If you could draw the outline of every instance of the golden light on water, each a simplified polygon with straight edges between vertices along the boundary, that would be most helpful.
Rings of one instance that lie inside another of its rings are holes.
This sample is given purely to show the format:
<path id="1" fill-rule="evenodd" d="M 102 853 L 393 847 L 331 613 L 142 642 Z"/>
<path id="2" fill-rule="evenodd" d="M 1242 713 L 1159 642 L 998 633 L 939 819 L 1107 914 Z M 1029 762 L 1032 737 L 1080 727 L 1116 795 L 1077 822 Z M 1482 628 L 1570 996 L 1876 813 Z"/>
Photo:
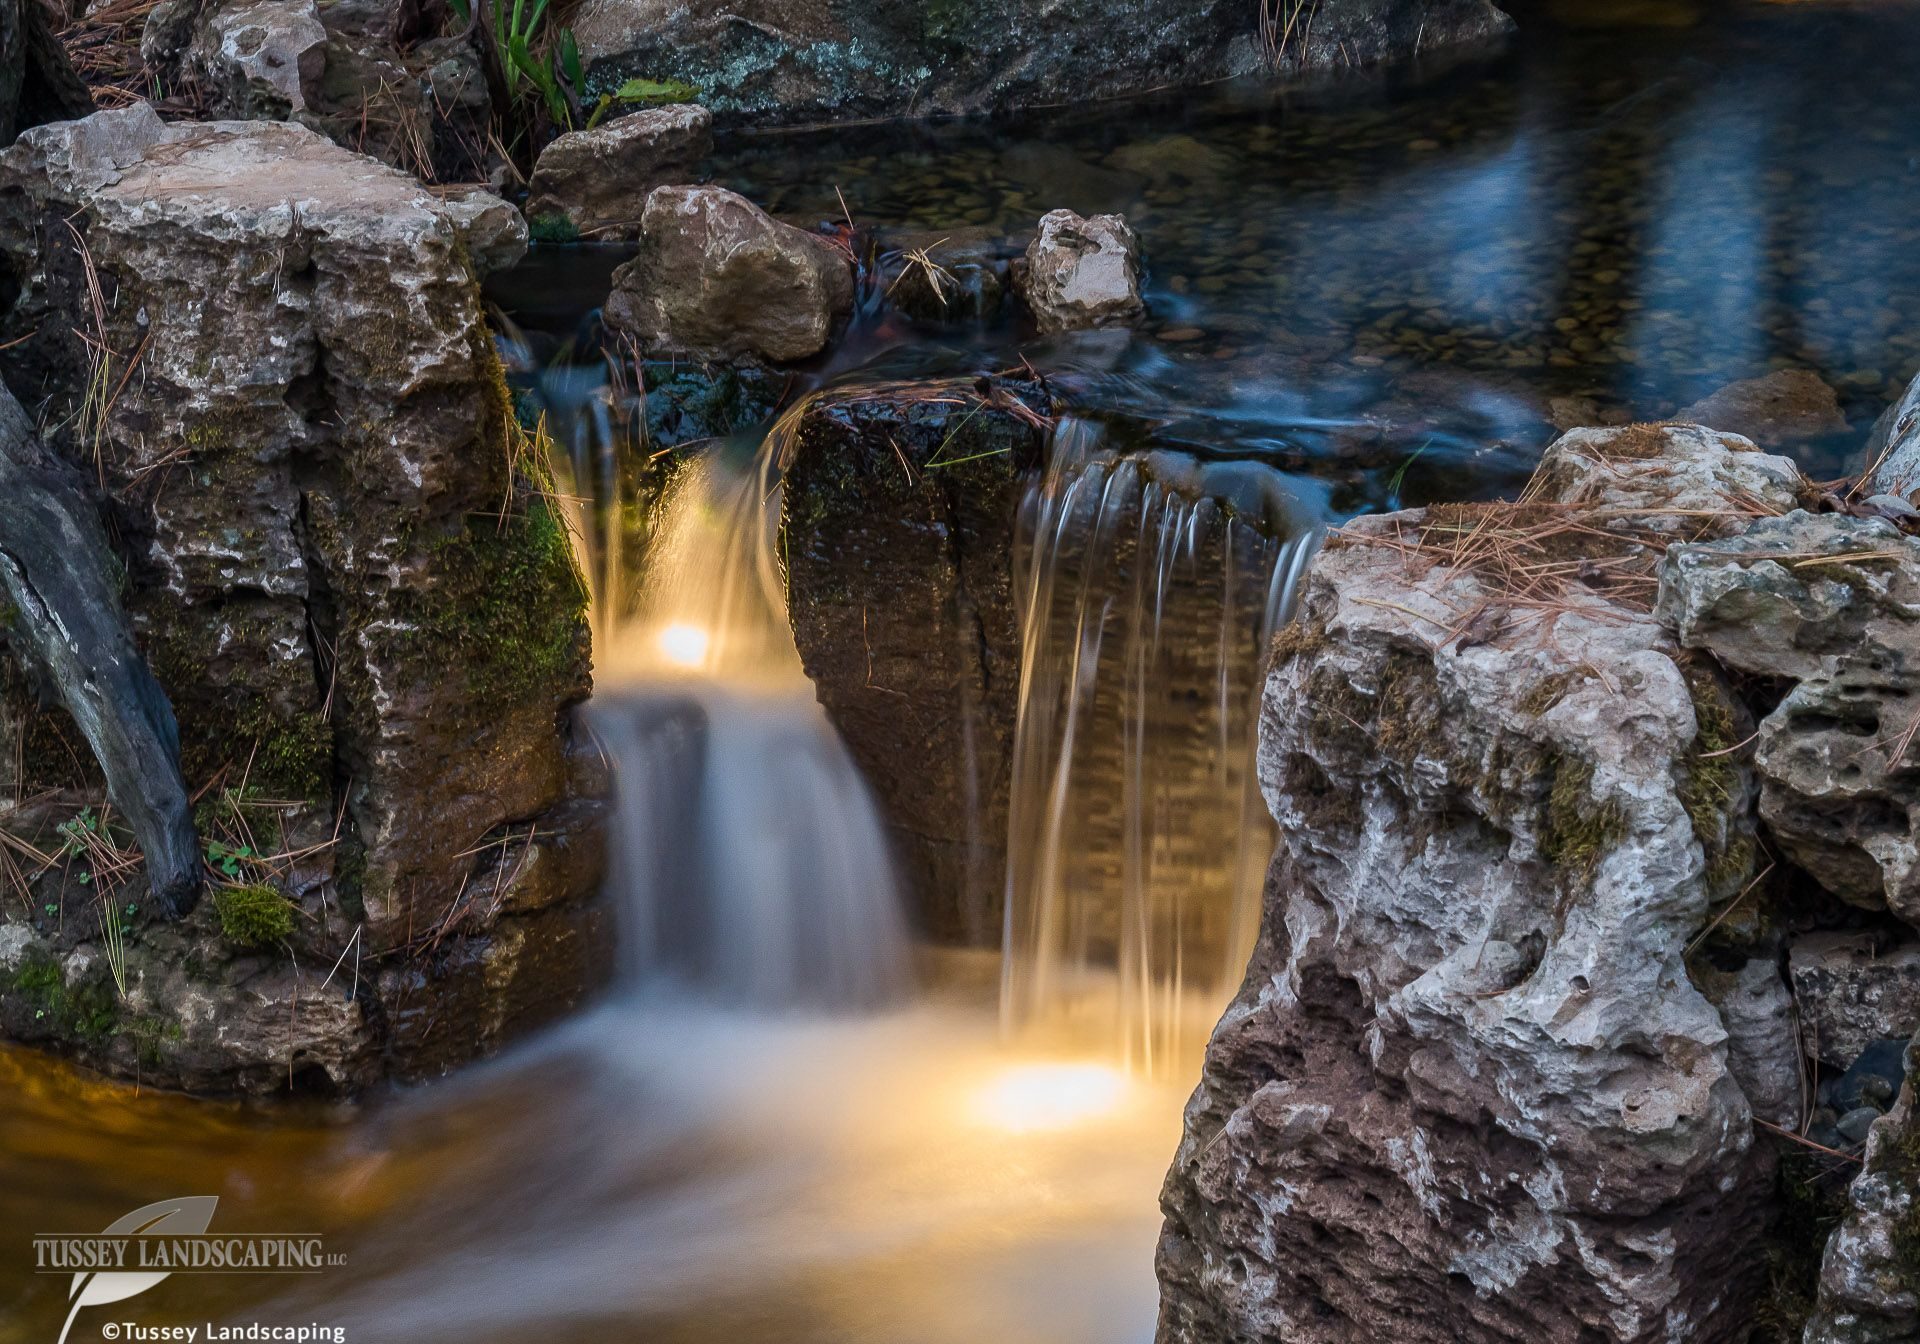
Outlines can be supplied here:
<path id="1" fill-rule="evenodd" d="M 1115 1110 L 1127 1092 L 1128 1082 L 1123 1073 L 1104 1065 L 1088 1063 L 1016 1065 L 1003 1072 L 976 1096 L 976 1114 L 985 1122 L 1013 1133 L 1063 1129 Z"/>
<path id="2" fill-rule="evenodd" d="M 663 627 L 656 636 L 656 647 L 660 655 L 668 662 L 681 667 L 698 668 L 704 664 L 710 644 L 710 635 L 705 629 L 691 624 L 677 622 Z"/>

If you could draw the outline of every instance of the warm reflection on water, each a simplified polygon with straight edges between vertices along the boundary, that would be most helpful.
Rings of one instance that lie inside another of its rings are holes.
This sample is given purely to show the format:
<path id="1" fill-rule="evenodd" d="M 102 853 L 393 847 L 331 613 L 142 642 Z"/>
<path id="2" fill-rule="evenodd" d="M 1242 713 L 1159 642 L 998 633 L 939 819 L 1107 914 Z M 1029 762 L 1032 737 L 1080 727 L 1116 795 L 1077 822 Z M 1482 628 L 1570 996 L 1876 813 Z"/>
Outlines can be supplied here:
<path id="1" fill-rule="evenodd" d="M 874 1344 L 1118 1344 L 1150 1338 L 1155 1305 L 1150 1263 L 1158 1219 L 1153 1197 L 1177 1139 L 1181 1091 L 1072 1061 L 1008 1053 L 985 1006 L 945 1001 L 861 1021 L 756 1017 L 641 999 L 608 1006 L 466 1076 L 346 1114 L 263 1123 L 255 1114 L 86 1081 L 32 1055 L 0 1053 L 0 1177 L 14 1249 L 0 1247 L 0 1300 L 19 1303 L 0 1328 L 0 1341 L 50 1339 L 64 1313 L 67 1278 L 30 1275 L 27 1241 L 33 1231 L 97 1230 L 143 1202 L 184 1193 L 221 1195 L 215 1230 L 317 1231 L 350 1262 L 314 1280 L 176 1277 L 130 1302 L 82 1316 L 76 1340 L 105 1320 L 198 1323 L 206 1319 L 344 1325 L 349 1341 L 630 1340 Z"/>

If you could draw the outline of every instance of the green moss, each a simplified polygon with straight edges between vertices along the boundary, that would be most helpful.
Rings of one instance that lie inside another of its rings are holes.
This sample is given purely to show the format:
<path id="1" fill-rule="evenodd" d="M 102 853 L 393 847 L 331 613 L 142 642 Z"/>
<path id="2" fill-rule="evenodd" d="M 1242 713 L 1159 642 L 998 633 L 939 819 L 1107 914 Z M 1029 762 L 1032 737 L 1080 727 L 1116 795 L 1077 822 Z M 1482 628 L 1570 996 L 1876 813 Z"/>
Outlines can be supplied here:
<path id="1" fill-rule="evenodd" d="M 120 1005 L 113 989 L 97 980 L 69 986 L 62 965 L 48 956 L 30 956 L 13 975 L 10 989 L 33 1009 L 35 1020 L 83 1040 L 103 1038 L 115 1029 Z"/>
<path id="2" fill-rule="evenodd" d="M 1757 848 L 1750 837 L 1736 834 L 1734 807 L 1741 788 L 1735 748 L 1740 745 L 1738 710 L 1731 696 L 1715 673 L 1696 665 L 1681 666 L 1695 711 L 1697 732 L 1682 759 L 1677 793 L 1706 856 L 1705 878 L 1711 896 L 1727 896 L 1748 878 L 1757 857 Z"/>
<path id="3" fill-rule="evenodd" d="M 1616 800 L 1597 801 L 1593 795 L 1594 769 L 1589 763 L 1574 757 L 1562 757 L 1556 762 L 1548 802 L 1541 850 L 1549 861 L 1580 876 L 1590 872 L 1601 854 L 1622 842 L 1628 833 L 1625 812 Z"/>
<path id="4" fill-rule="evenodd" d="M 574 679 L 582 655 L 587 594 L 563 523 L 547 498 L 537 495 L 503 521 L 489 516 L 470 520 L 465 529 L 434 548 L 435 588 L 426 594 L 400 594 L 396 602 L 413 628 L 411 639 L 421 657 L 464 669 L 477 714 L 488 714 L 536 696 L 562 694 Z"/>
<path id="5" fill-rule="evenodd" d="M 580 235 L 578 228 L 569 218 L 556 212 L 546 212 L 531 217 L 528 221 L 529 241 L 544 244 L 567 244 L 579 241 Z"/>
<path id="6" fill-rule="evenodd" d="M 184 1040 L 185 1032 L 180 1023 L 142 1014 L 122 1023 L 118 1032 L 133 1043 L 136 1059 L 143 1067 L 156 1068 L 165 1062 L 168 1046 L 177 1045 Z"/>
<path id="7" fill-rule="evenodd" d="M 243 947 L 252 948 L 266 947 L 284 941 L 291 935 L 294 925 L 293 904 L 277 889 L 265 883 L 216 888 L 213 900 L 224 937 Z"/>

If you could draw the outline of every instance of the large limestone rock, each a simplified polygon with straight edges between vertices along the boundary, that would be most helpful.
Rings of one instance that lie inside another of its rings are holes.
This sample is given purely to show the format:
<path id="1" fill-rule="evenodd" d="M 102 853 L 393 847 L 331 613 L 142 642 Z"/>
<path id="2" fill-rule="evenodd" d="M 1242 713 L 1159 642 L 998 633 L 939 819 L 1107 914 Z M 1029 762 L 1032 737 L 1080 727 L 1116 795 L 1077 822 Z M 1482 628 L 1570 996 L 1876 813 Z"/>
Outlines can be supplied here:
<path id="1" fill-rule="evenodd" d="M 998 945 L 1002 924 L 1011 764 L 1020 674 L 1020 632 L 1010 569 L 1016 511 L 1045 441 L 1036 417 L 1045 401 L 1030 387 L 995 383 L 989 399 L 960 384 L 871 391 L 815 401 L 795 429 L 785 481 L 783 554 L 788 564 L 790 613 L 797 645 L 820 698 L 876 794 L 922 928 L 940 941 Z"/>
<path id="2" fill-rule="evenodd" d="M 604 310 L 609 325 L 634 337 L 649 355 L 671 352 L 783 362 L 804 359 L 821 351 L 853 302 L 851 257 L 822 238 L 776 220 L 737 194 L 717 187 L 660 187 L 648 197 L 642 216 L 639 255 L 615 272 L 613 292 Z"/>
<path id="3" fill-rule="evenodd" d="M 1920 665 L 1920 543 L 1884 520 L 1798 512 L 1761 520 L 1737 537 L 1673 547 L 1661 569 L 1659 610 L 1686 646 L 1708 650 L 1730 669 L 1792 682 L 1792 688 L 1760 725 L 1755 763 L 1762 777 L 1761 812 L 1783 852 L 1830 892 L 1869 909 L 1886 908 L 1920 926 L 1920 852 L 1915 851 L 1920 794 L 1913 765 L 1920 711 L 1912 696 Z"/>
<path id="4" fill-rule="evenodd" d="M 1833 387 L 1808 370 L 1787 369 L 1728 385 L 1675 413 L 1674 419 L 1734 433 L 1768 446 L 1845 431 L 1849 428 Z"/>
<path id="5" fill-rule="evenodd" d="M 1128 324 L 1144 316 L 1138 237 L 1119 215 L 1098 215 L 1088 220 L 1069 210 L 1053 210 L 1041 219 L 1038 234 L 1025 253 L 1025 265 L 1018 277 L 1020 292 L 1043 332 L 1058 332 Z"/>
<path id="6" fill-rule="evenodd" d="M 572 19 L 596 88 L 630 77 L 683 79 L 702 89 L 702 100 L 730 121 L 798 121 L 907 114 L 942 114 L 1078 101 L 1261 71 L 1269 62 L 1259 31 L 1259 6 L 1235 0 L 985 0 L 966 5 L 934 0 L 586 0 Z M 1291 72 L 1339 70 L 1484 41 L 1511 26 L 1487 0 L 1325 0 L 1304 32 L 1290 36 L 1281 63 Z"/>
<path id="7" fill-rule="evenodd" d="M 1710 664 L 1686 658 L 1647 608 L 1647 580 L 1670 514 L 1648 515 L 1616 546 L 1582 535 L 1591 570 L 1548 584 L 1537 563 L 1565 554 L 1553 511 L 1587 519 L 1607 498 L 1581 495 L 1591 439 L 1551 451 L 1530 504 L 1442 509 L 1361 520 L 1332 541 L 1309 578 L 1299 619 L 1278 641 L 1262 709 L 1259 778 L 1281 834 L 1247 982 L 1214 1033 L 1163 1199 L 1161 1341 L 1327 1342 L 1744 1340 L 1764 1263 L 1756 1251 L 1771 1194 L 1768 1164 L 1752 1140 L 1753 1113 L 1781 1114 L 1793 1039 L 1776 968 L 1713 975 L 1727 1017 L 1694 985 L 1686 946 L 1754 869 L 1750 776 L 1737 751 L 1742 713 Z M 1618 466 L 1648 482 L 1665 452 L 1670 476 L 1697 482 L 1726 467 L 1727 446 L 1691 432 L 1653 430 L 1615 440 Z M 1729 490 L 1713 506 L 1730 514 L 1750 506 Z M 1496 526 L 1519 552 L 1480 545 Z"/>
<path id="8" fill-rule="evenodd" d="M 380 1006 L 352 1020 L 358 1043 L 325 1054 L 408 1068 L 392 1043 L 402 1008 L 431 1015 L 446 966 L 491 956 L 485 983 L 501 1031 L 521 1020 L 525 1003 L 579 995 L 588 963 L 518 920 L 511 893 L 530 877 L 506 859 L 572 837 L 588 853 L 593 819 L 568 803 L 580 794 L 569 708 L 587 693 L 585 599 L 559 518 L 515 471 L 512 416 L 456 218 L 417 182 L 291 123 L 164 124 L 144 105 L 30 132 L 0 158 L 0 272 L 17 280 L 0 298 L 0 367 L 13 387 L 49 401 L 62 449 L 103 486 L 125 554 L 128 615 L 179 717 L 188 786 L 243 790 L 251 826 L 308 855 L 291 870 L 239 865 L 238 877 L 272 883 L 297 912 L 285 937 L 211 958 L 159 941 L 136 911 L 127 950 L 137 976 L 161 986 L 180 967 L 204 969 L 193 995 L 154 988 L 137 1011 L 159 1021 L 160 1059 L 146 1061 L 145 1076 L 216 1088 L 298 1073 L 264 1039 L 194 1055 L 198 1031 L 228 1031 L 220 1008 L 259 959 L 289 965 L 276 1002 L 318 1014 L 318 983 L 349 948 L 366 968 L 356 981 L 335 976 L 329 995 Z M 53 922 L 9 906 L 6 919 L 26 919 L 37 957 L 66 964 L 98 925 L 79 911 Z M 64 1039 L 110 1068 L 133 1068 L 130 1041 Z M 498 1037 L 492 1026 L 446 1022 L 439 1042 L 473 1050 Z M 552 900 L 577 924 L 594 883 L 583 870 Z M 215 897 L 185 940 L 219 931 Z M 29 771 L 59 775 L 60 758 L 30 752 Z M 365 1076 L 359 1065 L 322 1070 L 341 1087 Z M 90 383 L 118 394 L 86 399 Z"/>
<path id="9" fill-rule="evenodd" d="M 1849 1188 L 1847 1215 L 1829 1243 L 1823 1260 L 1816 1308 L 1804 1335 L 1805 1344 L 1902 1344 L 1920 1337 L 1920 1118 L 1915 1117 L 1914 1080 L 1920 1065 L 1920 1051 L 1908 1046 L 1905 1085 L 1893 1110 L 1874 1124 L 1867 1142 L 1862 1173 Z"/>
<path id="10" fill-rule="evenodd" d="M 644 205 L 655 187 L 689 182 L 712 147 L 711 114 L 701 106 L 688 104 L 643 110 L 591 129 L 569 132 L 554 139 L 540 154 L 530 185 L 527 214 L 536 220 L 558 215 L 581 235 L 596 238 L 634 237 L 639 233 Z"/>

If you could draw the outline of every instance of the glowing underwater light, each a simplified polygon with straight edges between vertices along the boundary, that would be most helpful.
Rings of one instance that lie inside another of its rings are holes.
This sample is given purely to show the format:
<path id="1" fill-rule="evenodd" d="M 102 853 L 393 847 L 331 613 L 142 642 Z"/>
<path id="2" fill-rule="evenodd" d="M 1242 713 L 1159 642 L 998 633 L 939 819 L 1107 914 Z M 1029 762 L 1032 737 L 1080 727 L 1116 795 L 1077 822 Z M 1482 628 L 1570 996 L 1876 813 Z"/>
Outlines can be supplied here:
<path id="1" fill-rule="evenodd" d="M 696 668 L 704 664 L 710 644 L 710 634 L 704 629 L 687 623 L 672 623 L 660 630 L 656 637 L 656 649 L 666 661 L 678 666 Z"/>
<path id="2" fill-rule="evenodd" d="M 1012 1133 L 1063 1129 L 1112 1110 L 1124 1096 L 1127 1085 L 1125 1077 L 1113 1068 L 1091 1063 L 1056 1064 L 1025 1064 L 1007 1069 L 976 1097 L 976 1112 L 983 1121 Z"/>

